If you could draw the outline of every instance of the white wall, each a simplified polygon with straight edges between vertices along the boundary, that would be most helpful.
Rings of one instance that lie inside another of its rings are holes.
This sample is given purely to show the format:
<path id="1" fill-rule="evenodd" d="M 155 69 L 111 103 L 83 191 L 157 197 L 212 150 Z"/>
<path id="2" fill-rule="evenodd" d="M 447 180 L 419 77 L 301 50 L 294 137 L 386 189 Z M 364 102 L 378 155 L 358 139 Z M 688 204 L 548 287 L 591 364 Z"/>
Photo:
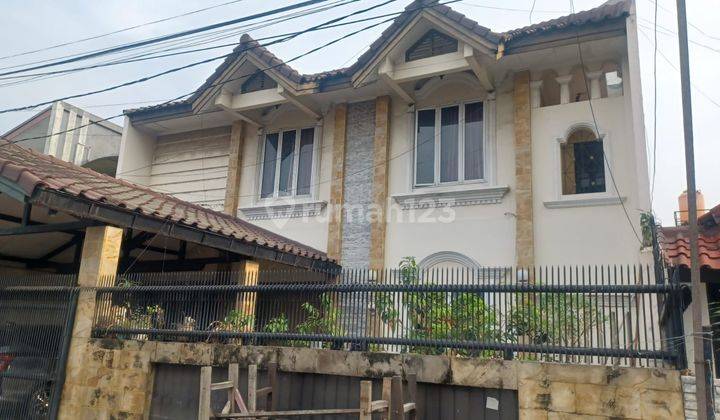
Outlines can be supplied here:
<path id="1" fill-rule="evenodd" d="M 129 118 L 125 117 L 119 155 L 116 177 L 125 180 L 143 185 L 148 185 L 150 181 L 150 174 L 156 141 L 154 135 L 146 133 L 134 127 Z"/>
<path id="2" fill-rule="evenodd" d="M 259 201 L 259 190 L 262 144 L 263 138 L 259 135 L 257 127 L 248 124 L 242 154 L 242 169 L 240 185 L 239 217 L 244 218 L 242 209 L 275 204 L 295 204 L 300 206 L 305 202 L 328 202 L 330 195 L 334 114 L 331 110 L 323 119 L 315 150 L 319 155 L 315 161 L 319 166 L 315 172 L 311 185 L 312 196 L 308 198 L 278 200 L 274 202 Z M 322 251 L 327 251 L 327 206 L 318 217 L 283 217 L 251 221 L 252 223 Z M 315 126 L 316 121 L 299 111 L 289 110 L 278 115 L 276 119 L 265 128 L 267 132 L 288 129 L 294 129 Z"/>
<path id="3" fill-rule="evenodd" d="M 496 97 L 496 135 L 495 182 L 490 184 L 510 186 L 510 191 L 499 204 L 489 204 L 419 210 L 401 210 L 391 198 L 391 216 L 387 228 L 385 261 L 387 267 L 395 267 L 403 256 L 414 256 L 418 262 L 430 254 L 442 251 L 452 251 L 461 253 L 486 266 L 513 265 L 515 258 L 515 221 L 512 215 L 515 211 L 514 188 L 514 158 L 513 109 L 511 93 L 501 93 Z M 406 105 L 398 98 L 393 98 L 389 174 L 389 196 L 411 192 L 413 168 L 414 124 L 414 114 L 408 115 Z M 446 104 L 459 100 L 473 100 L 482 98 L 486 95 L 479 88 L 472 88 L 463 83 L 445 84 L 419 102 L 417 108 Z M 445 223 L 436 220 L 449 221 Z"/>
<path id="4" fill-rule="evenodd" d="M 558 138 L 564 137 L 570 127 L 579 124 L 594 126 L 589 101 L 532 109 L 533 173 L 535 252 L 536 264 L 583 264 L 638 263 L 640 246 L 620 204 L 597 206 L 578 206 L 567 208 L 547 208 L 545 203 L 559 199 L 560 178 Z M 635 169 L 636 156 L 632 132 L 627 130 L 629 114 L 624 97 L 593 99 L 592 104 L 600 133 L 605 134 L 604 143 L 607 158 L 618 189 L 636 232 L 640 235 L 638 204 L 638 184 Z M 617 196 L 609 171 L 606 169 L 606 188 L 608 198 Z"/>

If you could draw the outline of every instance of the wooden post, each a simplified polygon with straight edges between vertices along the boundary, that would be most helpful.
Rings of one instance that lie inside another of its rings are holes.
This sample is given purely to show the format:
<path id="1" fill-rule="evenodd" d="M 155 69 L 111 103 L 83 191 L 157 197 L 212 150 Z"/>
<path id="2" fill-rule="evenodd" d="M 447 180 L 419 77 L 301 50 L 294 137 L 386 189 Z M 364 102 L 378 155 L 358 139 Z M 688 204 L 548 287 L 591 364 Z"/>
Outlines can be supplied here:
<path id="1" fill-rule="evenodd" d="M 232 388 L 228 390 L 228 400 L 230 403 L 230 412 L 234 412 L 235 405 L 234 402 L 234 391 L 238 388 L 239 382 L 239 367 L 237 363 L 230 363 L 228 367 L 228 381 L 232 382 Z"/>
<path id="2" fill-rule="evenodd" d="M 408 393 L 409 402 L 415 403 L 415 409 L 409 412 L 408 418 L 411 420 L 415 420 L 418 416 L 417 411 L 417 383 L 416 374 L 412 373 L 407 375 Z"/>
<path id="3" fill-rule="evenodd" d="M 391 387 L 392 377 L 383 377 L 382 386 L 382 400 L 390 402 L 391 398 Z M 390 408 L 385 412 L 381 413 L 381 420 L 389 420 L 390 416 Z"/>
<path id="4" fill-rule="evenodd" d="M 201 366 L 199 399 L 198 416 L 198 420 L 208 420 L 211 415 L 211 394 L 212 372 L 212 366 Z"/>
<path id="5" fill-rule="evenodd" d="M 372 420 L 372 381 L 361 381 L 360 388 L 360 410 L 359 420 Z"/>
<path id="6" fill-rule="evenodd" d="M 272 362 L 268 364 L 268 379 L 270 390 L 267 397 L 267 404 L 266 409 L 270 411 L 277 411 L 278 399 L 277 372 L 277 363 Z"/>
<path id="7" fill-rule="evenodd" d="M 402 378 L 399 376 L 393 376 L 391 382 L 391 389 L 390 412 L 391 420 L 404 420 L 404 402 L 403 389 Z"/>
<path id="8" fill-rule="evenodd" d="M 256 392 L 257 388 L 257 365 L 253 364 L 248 366 L 248 397 L 247 406 L 250 413 L 257 411 L 257 406 L 256 404 L 257 400 L 257 396 Z"/>

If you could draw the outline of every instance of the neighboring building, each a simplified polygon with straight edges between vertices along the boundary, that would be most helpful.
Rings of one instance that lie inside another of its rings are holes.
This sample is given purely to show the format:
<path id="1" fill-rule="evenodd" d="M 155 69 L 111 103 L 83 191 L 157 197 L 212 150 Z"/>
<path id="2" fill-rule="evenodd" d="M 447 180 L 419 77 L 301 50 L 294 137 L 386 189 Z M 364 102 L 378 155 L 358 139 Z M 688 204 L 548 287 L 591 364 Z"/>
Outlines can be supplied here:
<path id="1" fill-rule="evenodd" d="M 4 139 L 15 142 L 20 145 L 99 172 L 114 176 L 116 172 L 118 156 L 122 134 L 122 127 L 63 101 L 58 101 L 3 135 Z"/>
<path id="2" fill-rule="evenodd" d="M 702 210 L 703 214 L 698 217 L 699 238 L 698 243 L 700 274 L 700 280 L 705 286 L 701 291 L 703 298 L 701 304 L 704 326 L 712 326 L 714 335 L 720 334 L 720 204 L 709 210 Z M 679 209 L 675 218 L 677 226 L 661 227 L 659 233 L 659 244 L 670 275 L 676 280 L 690 286 L 690 252 L 689 229 L 687 225 L 687 197 L 684 192 L 679 198 Z M 683 301 L 684 321 L 684 328 L 690 338 L 692 334 L 692 316 L 690 308 L 692 298 L 689 287 Z M 720 365 L 716 362 L 720 356 L 720 342 L 712 339 L 715 364 L 714 376 L 720 379 Z M 693 341 L 689 338 L 686 343 L 686 354 L 691 358 L 693 353 Z M 704 208 L 704 199 L 699 191 L 697 203 L 699 209 Z"/>
<path id="3" fill-rule="evenodd" d="M 634 231 L 641 235 L 640 213 L 650 210 L 635 11 L 632 1 L 610 1 L 598 8 L 499 34 L 434 1 L 418 0 L 410 4 L 355 63 L 346 68 L 310 75 L 299 74 L 245 34 L 235 51 L 188 100 L 127 111 L 118 168 L 121 177 L 208 207 L 221 209 L 324 251 L 347 267 L 395 267 L 404 256 L 415 256 L 422 267 L 637 263 L 648 257 Z"/>

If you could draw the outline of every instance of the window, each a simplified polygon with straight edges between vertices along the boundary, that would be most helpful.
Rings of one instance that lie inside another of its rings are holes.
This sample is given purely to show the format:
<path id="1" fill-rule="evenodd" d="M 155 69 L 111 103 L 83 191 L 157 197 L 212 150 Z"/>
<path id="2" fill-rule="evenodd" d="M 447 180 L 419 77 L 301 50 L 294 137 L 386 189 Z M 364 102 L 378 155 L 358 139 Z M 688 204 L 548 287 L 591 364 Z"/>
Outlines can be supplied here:
<path id="1" fill-rule="evenodd" d="M 262 162 L 260 197 L 265 198 L 309 195 L 311 190 L 311 184 L 313 157 L 314 128 L 307 128 L 298 130 L 288 130 L 280 132 L 267 134 L 264 140 L 264 148 Z"/>
<path id="2" fill-rule="evenodd" d="M 429 31 L 406 51 L 406 62 L 448 53 L 456 52 L 458 49 L 458 41 L 455 39 L 434 29 Z"/>
<path id="3" fill-rule="evenodd" d="M 604 162 L 603 140 L 597 138 L 591 130 L 583 128 L 572 132 L 565 143 L 561 145 L 562 183 L 562 191 L 563 195 L 594 193 L 606 191 L 605 183 Z"/>
<path id="4" fill-rule="evenodd" d="M 484 110 L 482 101 L 431 109 L 419 110 L 417 114 L 415 170 L 415 186 L 424 186 L 457 183 L 465 181 L 481 180 L 484 176 L 484 137 L 483 116 Z"/>

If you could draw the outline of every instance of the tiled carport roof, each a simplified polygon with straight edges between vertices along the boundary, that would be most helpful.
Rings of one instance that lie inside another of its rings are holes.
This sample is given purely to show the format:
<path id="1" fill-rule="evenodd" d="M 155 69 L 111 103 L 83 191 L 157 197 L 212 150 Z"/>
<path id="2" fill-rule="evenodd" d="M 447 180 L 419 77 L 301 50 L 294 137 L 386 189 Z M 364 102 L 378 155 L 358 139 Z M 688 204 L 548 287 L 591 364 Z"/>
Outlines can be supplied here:
<path id="1" fill-rule="evenodd" d="M 668 264 L 672 266 L 690 266 L 690 259 L 689 230 L 687 226 L 680 226 L 678 227 L 663 227 L 659 229 L 659 241 L 663 256 Z M 715 269 L 720 269 L 720 234 L 712 232 L 701 232 L 699 236 L 699 255 L 700 265 Z"/>
<path id="2" fill-rule="evenodd" d="M 557 30 L 613 20 L 627 16 L 630 11 L 630 0 L 610 0 L 598 7 L 525 27 L 501 33 L 494 32 L 446 5 L 438 4 L 439 0 L 415 0 L 407 6 L 403 12 L 395 18 L 392 23 L 353 64 L 348 67 L 311 74 L 302 74 L 281 60 L 246 34 L 242 36 L 239 44 L 234 50 L 203 84 L 191 96 L 184 100 L 126 110 L 125 113 L 129 115 L 143 114 L 178 109 L 195 101 L 204 91 L 213 86 L 226 69 L 243 53 L 252 54 L 267 66 L 295 83 L 322 82 L 332 79 L 349 78 L 364 66 L 408 23 L 424 9 L 431 7 L 434 12 L 455 23 L 463 30 L 480 38 L 493 45 L 503 44 L 507 48 L 515 41 L 545 34 Z"/>
<path id="3" fill-rule="evenodd" d="M 0 140 L 0 186 L 15 189 L 15 194 L 23 195 L 33 202 L 86 219 L 94 219 L 111 224 L 159 232 L 190 241 L 241 254 L 311 268 L 329 269 L 336 265 L 326 257 L 325 253 L 261 228 L 241 219 L 205 208 L 156 191 L 83 168 L 37 152 L 29 150 L 4 140 Z M 59 206 L 62 201 L 68 206 Z"/>

